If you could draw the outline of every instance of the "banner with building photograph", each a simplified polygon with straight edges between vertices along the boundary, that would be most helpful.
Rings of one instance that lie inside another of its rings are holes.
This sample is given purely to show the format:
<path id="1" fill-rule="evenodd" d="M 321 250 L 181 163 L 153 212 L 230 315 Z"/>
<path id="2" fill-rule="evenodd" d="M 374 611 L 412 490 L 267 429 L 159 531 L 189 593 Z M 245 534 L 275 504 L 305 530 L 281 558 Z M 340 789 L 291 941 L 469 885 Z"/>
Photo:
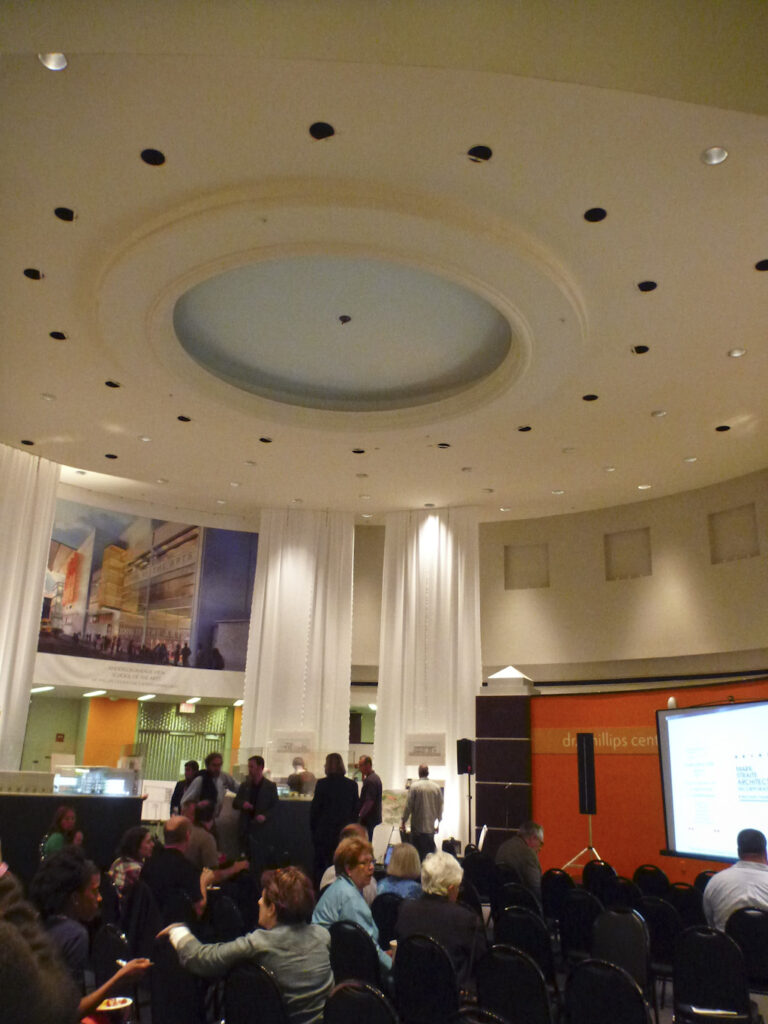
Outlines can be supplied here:
<path id="1" fill-rule="evenodd" d="M 244 672 L 258 539 L 257 534 L 217 529 L 132 515 L 60 499 L 57 506 L 46 571 L 38 653 L 81 659 L 84 681 L 94 676 L 94 661 L 108 662 L 131 675 L 145 676 L 148 670 L 128 671 L 131 665 L 163 670 L 172 678 L 185 670 L 204 669 L 208 672 Z M 71 678 L 75 666 L 69 665 L 65 673 Z"/>

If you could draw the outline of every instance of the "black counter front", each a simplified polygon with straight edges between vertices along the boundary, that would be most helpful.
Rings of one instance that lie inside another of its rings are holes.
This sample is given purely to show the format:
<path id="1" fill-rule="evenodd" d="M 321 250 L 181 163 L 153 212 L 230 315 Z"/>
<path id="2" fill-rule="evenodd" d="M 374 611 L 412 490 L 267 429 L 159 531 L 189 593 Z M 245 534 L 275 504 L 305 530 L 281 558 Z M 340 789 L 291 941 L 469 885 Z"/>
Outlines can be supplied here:
<path id="1" fill-rule="evenodd" d="M 113 862 L 116 848 L 123 834 L 128 828 L 140 824 L 143 801 L 137 797 L 72 796 L 9 794 L 0 794 L 0 837 L 3 858 L 17 877 L 27 886 L 40 862 L 39 849 L 41 840 L 47 831 L 57 808 L 64 803 L 75 807 L 78 828 L 84 833 L 84 852 L 103 870 Z"/>

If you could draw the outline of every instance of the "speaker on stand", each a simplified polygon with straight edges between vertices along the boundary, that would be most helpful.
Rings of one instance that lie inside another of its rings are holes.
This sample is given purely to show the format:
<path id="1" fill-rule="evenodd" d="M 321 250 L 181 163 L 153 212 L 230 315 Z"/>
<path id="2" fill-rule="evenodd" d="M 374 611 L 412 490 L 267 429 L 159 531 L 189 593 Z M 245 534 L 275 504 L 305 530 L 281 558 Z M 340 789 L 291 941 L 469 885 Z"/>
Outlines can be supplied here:
<path id="1" fill-rule="evenodd" d="M 594 754 L 594 733 L 577 733 L 577 757 L 579 801 L 579 813 L 588 816 L 588 834 L 587 845 L 574 857 L 563 866 L 564 870 L 572 866 L 576 866 L 584 855 L 590 855 L 587 859 L 602 859 L 592 844 L 592 815 L 596 813 L 596 800 Z"/>
<path id="2" fill-rule="evenodd" d="M 468 806 L 468 845 L 472 845 L 472 810 L 471 777 L 475 772 L 475 741 L 468 738 L 457 739 L 457 774 L 466 774 L 468 788 L 467 792 Z"/>

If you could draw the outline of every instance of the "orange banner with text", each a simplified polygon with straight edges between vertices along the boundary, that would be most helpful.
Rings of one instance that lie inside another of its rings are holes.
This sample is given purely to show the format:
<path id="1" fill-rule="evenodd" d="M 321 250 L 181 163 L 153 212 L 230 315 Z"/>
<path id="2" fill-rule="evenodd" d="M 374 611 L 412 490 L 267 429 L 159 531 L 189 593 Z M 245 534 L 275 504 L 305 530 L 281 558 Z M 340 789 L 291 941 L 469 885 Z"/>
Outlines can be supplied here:
<path id="1" fill-rule="evenodd" d="M 658 747 L 656 729 L 639 726 L 616 726 L 592 728 L 586 726 L 569 729 L 545 727 L 532 729 L 532 754 L 575 754 L 577 750 L 577 734 L 581 732 L 591 732 L 594 737 L 594 754 L 649 754 L 656 755 Z"/>

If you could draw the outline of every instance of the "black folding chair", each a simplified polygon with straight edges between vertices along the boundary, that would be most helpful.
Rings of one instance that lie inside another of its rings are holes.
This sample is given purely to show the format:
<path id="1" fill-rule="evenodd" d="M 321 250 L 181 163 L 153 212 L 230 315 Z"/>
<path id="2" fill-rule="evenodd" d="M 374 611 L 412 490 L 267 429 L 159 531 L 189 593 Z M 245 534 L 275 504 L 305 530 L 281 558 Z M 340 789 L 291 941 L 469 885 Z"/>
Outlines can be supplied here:
<path id="1" fill-rule="evenodd" d="M 675 952 L 673 982 L 674 1017 L 677 1024 L 713 1024 L 727 1017 L 729 1024 L 746 1024 L 757 1019 L 757 1007 L 750 1001 L 746 969 L 741 951 L 735 941 L 723 932 L 708 927 L 696 926 L 684 930 L 678 937 Z"/>
<path id="2" fill-rule="evenodd" d="M 694 886 L 684 882 L 671 883 L 667 893 L 663 898 L 667 899 L 677 910 L 685 927 L 697 925 L 705 925 L 706 921 L 703 909 L 703 901 L 702 892 Z"/>
<path id="3" fill-rule="evenodd" d="M 670 885 L 668 877 L 658 866 L 651 864 L 643 864 L 636 869 L 633 875 L 633 881 L 640 888 L 644 895 L 652 895 L 666 898 Z"/>
<path id="4" fill-rule="evenodd" d="M 400 907 L 403 898 L 395 893 L 385 893 L 377 894 L 371 905 L 371 912 L 379 932 L 379 945 L 384 950 L 388 949 L 391 941 L 395 938 L 395 928 Z"/>
<path id="5" fill-rule="evenodd" d="M 642 897 L 639 909 L 645 920 L 648 929 L 650 942 L 651 972 L 656 979 L 661 981 L 661 995 L 660 1004 L 663 1009 L 665 1004 L 666 982 L 673 977 L 674 956 L 677 939 L 683 928 L 682 922 L 678 913 L 672 905 L 660 897 L 648 896 Z"/>
<path id="6" fill-rule="evenodd" d="M 561 1000 L 551 939 L 546 923 L 540 915 L 527 908 L 519 907 L 508 907 L 499 917 L 495 925 L 494 936 L 496 942 L 506 946 L 510 946 L 524 952 L 534 960 L 549 986 L 558 1006 Z"/>
<path id="7" fill-rule="evenodd" d="M 610 886 L 616 875 L 615 869 L 608 863 L 602 860 L 594 859 L 585 864 L 582 873 L 582 886 L 599 898 L 605 907 L 610 891 Z"/>
<path id="8" fill-rule="evenodd" d="M 459 1011 L 459 988 L 455 970 L 449 955 L 444 947 L 429 936 L 416 934 L 400 941 L 394 963 L 394 980 L 396 1004 L 404 1024 L 447 1024 Z"/>
<path id="9" fill-rule="evenodd" d="M 560 920 L 560 937 L 563 961 L 573 963 L 589 957 L 591 952 L 592 932 L 593 922 L 604 909 L 598 898 L 583 888 L 574 888 L 567 893 L 561 909 Z"/>
<path id="10" fill-rule="evenodd" d="M 326 1001 L 323 1018 L 324 1024 L 381 1024 L 399 1024 L 399 1018 L 392 1004 L 380 990 L 364 982 L 348 980 L 337 985 L 331 992 Z"/>
<path id="11" fill-rule="evenodd" d="M 502 887 L 499 894 L 499 901 L 494 911 L 494 919 L 506 908 L 511 906 L 527 908 L 537 913 L 541 913 L 541 907 L 534 893 L 523 884 L 514 882 L 507 882 Z"/>
<path id="12" fill-rule="evenodd" d="M 659 1018 L 654 977 L 651 972 L 649 931 L 642 916 L 634 909 L 613 908 L 604 911 L 597 917 L 593 925 L 592 940 L 592 958 L 608 961 L 625 969 L 641 989 L 646 999 L 653 1007 L 657 1024 Z"/>
<path id="13" fill-rule="evenodd" d="M 493 946 L 479 962 L 476 971 L 478 1001 L 481 1008 L 501 1015 L 512 1024 L 552 1024 L 552 1010 L 545 978 L 538 965 L 527 953 L 507 945 L 498 944 Z"/>
<path id="14" fill-rule="evenodd" d="M 543 911 L 546 920 L 551 923 L 555 931 L 559 931 L 559 921 L 563 903 L 568 892 L 576 886 L 572 877 L 562 869 L 556 868 L 551 868 L 543 873 L 541 882 Z"/>
<path id="15" fill-rule="evenodd" d="M 273 974 L 265 966 L 251 962 L 244 962 L 234 967 L 226 977 L 224 985 L 224 998 L 225 1016 L 227 1024 L 290 1024 L 279 987 Z"/>
<path id="16" fill-rule="evenodd" d="M 204 981 L 181 967 L 175 950 L 167 939 L 160 939 L 155 941 L 151 954 L 153 965 L 149 972 L 152 1021 L 158 1024 L 206 1024 L 205 997 L 206 985 Z"/>
<path id="17" fill-rule="evenodd" d="M 371 936 L 358 924 L 350 921 L 336 921 L 330 927 L 330 963 L 336 982 L 352 979 L 364 981 L 381 989 L 380 969 L 377 948 Z"/>
<path id="18" fill-rule="evenodd" d="M 621 967 L 601 960 L 589 958 L 574 966 L 566 982 L 565 995 L 566 1011 L 569 1024 L 642 1024 L 651 1024 L 651 1012 L 640 988 L 628 973 Z"/>
<path id="19" fill-rule="evenodd" d="M 726 923 L 725 933 L 735 940 L 742 952 L 749 983 L 750 991 L 768 992 L 768 911 L 754 907 L 744 907 L 731 914 Z"/>

